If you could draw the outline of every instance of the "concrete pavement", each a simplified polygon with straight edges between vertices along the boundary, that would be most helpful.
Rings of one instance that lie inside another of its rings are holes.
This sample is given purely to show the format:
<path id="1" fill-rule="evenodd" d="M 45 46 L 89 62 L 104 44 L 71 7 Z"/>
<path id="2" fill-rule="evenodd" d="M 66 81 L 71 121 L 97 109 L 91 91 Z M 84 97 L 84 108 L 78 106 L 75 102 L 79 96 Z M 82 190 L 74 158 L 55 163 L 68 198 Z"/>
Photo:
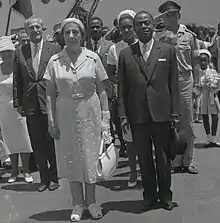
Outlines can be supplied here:
<path id="1" fill-rule="evenodd" d="M 184 174 L 178 174 L 173 176 L 173 184 L 172 188 L 174 193 L 174 201 L 179 204 L 171 213 L 161 209 L 154 210 L 146 213 L 141 213 L 140 208 L 141 204 L 142 194 L 140 183 L 136 189 L 127 189 L 127 182 L 129 175 L 129 170 L 126 159 L 121 160 L 119 167 L 115 172 L 112 178 L 105 182 L 99 183 L 97 187 L 97 202 L 102 205 L 104 212 L 104 217 L 97 222 L 104 223 L 121 222 L 132 223 L 136 222 L 143 223 L 220 223 L 220 148 L 215 148 L 205 149 L 202 144 L 205 140 L 205 135 L 202 124 L 195 124 L 195 131 L 196 135 L 195 164 L 199 170 L 199 174 L 195 176 Z M 46 191 L 42 193 L 36 192 L 37 182 L 39 182 L 39 177 L 37 173 L 33 175 L 36 183 L 30 184 L 25 184 L 21 178 L 17 183 L 8 185 L 7 180 L 8 174 L 5 174 L 3 182 L 0 182 L 0 223 L 7 223 L 11 222 L 22 223 L 32 223 L 41 222 L 50 223 L 54 222 L 63 223 L 69 222 L 69 218 L 71 211 L 71 197 L 67 181 L 62 179 L 60 190 L 52 192 Z M 91 221 L 88 212 L 82 222 L 95 222 L 97 221 Z"/>

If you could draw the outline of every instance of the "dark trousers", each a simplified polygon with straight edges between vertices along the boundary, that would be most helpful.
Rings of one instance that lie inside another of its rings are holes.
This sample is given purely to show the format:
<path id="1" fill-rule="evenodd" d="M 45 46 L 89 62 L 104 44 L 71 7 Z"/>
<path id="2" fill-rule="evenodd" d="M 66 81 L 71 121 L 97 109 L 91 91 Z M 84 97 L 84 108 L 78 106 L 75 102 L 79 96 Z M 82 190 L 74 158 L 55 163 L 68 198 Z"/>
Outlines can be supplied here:
<path id="1" fill-rule="evenodd" d="M 41 183 L 46 184 L 47 184 L 51 181 L 56 182 L 58 182 L 57 172 L 57 168 L 55 152 L 54 142 L 51 136 L 49 135 L 48 130 L 48 122 L 47 115 L 40 113 L 37 114 L 28 116 L 27 117 L 27 124 L 30 137 L 33 150 L 36 162 L 38 166 L 40 175 Z"/>
<path id="2" fill-rule="evenodd" d="M 171 180 L 171 160 L 169 157 L 169 136 L 170 122 L 152 122 L 150 123 L 144 123 L 131 125 L 131 128 L 135 144 L 135 148 L 137 148 L 138 157 L 141 171 L 142 181 L 144 192 L 143 194 L 145 202 L 151 203 L 155 202 L 159 198 L 161 202 L 172 201 Z M 154 165 L 154 160 L 152 150 L 152 146 L 154 143 L 155 151 L 156 165 Z M 159 195 L 157 192 L 157 186 L 159 190 Z"/>
<path id="3" fill-rule="evenodd" d="M 212 136 L 216 136 L 217 131 L 218 127 L 218 114 L 213 114 L 211 115 L 212 119 L 211 129 L 210 130 L 209 115 L 202 115 L 203 119 L 203 123 L 205 130 L 206 134 L 209 135 L 211 133 Z"/>

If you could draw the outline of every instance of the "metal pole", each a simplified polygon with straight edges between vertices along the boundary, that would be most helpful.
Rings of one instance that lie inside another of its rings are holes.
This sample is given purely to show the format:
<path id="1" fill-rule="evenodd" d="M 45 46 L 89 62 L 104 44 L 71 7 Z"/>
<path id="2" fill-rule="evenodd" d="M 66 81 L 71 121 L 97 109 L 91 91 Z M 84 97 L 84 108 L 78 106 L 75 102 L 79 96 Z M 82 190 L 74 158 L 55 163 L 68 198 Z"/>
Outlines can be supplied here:
<path id="1" fill-rule="evenodd" d="M 10 22 L 11 17 L 12 7 L 9 8 L 7 23 L 5 35 L 7 36 L 8 34 Z"/>

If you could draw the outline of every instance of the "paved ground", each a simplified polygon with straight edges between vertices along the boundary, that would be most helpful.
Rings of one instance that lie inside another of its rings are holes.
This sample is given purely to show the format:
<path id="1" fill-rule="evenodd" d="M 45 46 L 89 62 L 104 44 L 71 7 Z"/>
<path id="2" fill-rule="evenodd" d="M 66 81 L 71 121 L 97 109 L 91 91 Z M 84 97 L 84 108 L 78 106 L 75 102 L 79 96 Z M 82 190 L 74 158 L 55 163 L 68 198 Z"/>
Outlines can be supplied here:
<path id="1" fill-rule="evenodd" d="M 131 223 L 135 222 L 143 223 L 220 223 L 220 148 L 204 149 L 201 143 L 205 141 L 205 136 L 202 124 L 195 125 L 196 135 L 195 164 L 199 170 L 198 176 L 191 176 L 187 174 L 180 174 L 173 176 L 173 181 L 174 201 L 179 204 L 171 213 L 161 209 L 154 210 L 146 213 L 140 213 L 141 197 L 141 190 L 140 185 L 134 189 L 127 189 L 127 183 L 129 171 L 127 165 L 127 160 L 121 160 L 120 166 L 111 179 L 98 185 L 97 190 L 97 201 L 101 204 L 104 209 L 104 218 L 98 221 L 101 223 L 124 222 Z M 28 185 L 22 182 L 22 178 L 18 183 L 11 185 L 6 184 L 8 174 L 5 174 L 4 182 L 0 182 L 0 223 L 14 222 L 19 223 L 24 223 L 28 222 L 32 223 L 41 222 L 49 223 L 56 222 L 62 223 L 69 222 L 69 216 L 71 212 L 71 198 L 68 185 L 65 180 L 61 181 L 61 186 L 59 190 L 55 192 L 51 192 L 47 191 L 43 193 L 35 192 L 37 184 Z M 83 222 L 97 222 L 91 221 L 87 213 Z M 35 180 L 37 183 L 39 179 L 38 174 L 34 174 Z"/>

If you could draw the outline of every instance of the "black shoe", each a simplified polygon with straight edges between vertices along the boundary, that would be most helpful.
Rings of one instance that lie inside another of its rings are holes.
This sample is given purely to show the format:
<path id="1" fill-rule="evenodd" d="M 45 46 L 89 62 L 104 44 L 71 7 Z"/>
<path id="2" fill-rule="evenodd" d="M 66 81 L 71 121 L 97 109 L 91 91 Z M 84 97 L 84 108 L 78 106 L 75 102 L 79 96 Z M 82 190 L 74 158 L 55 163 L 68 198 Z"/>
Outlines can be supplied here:
<path id="1" fill-rule="evenodd" d="M 174 207 L 174 206 L 172 202 L 173 201 L 161 201 L 160 203 L 162 208 L 168 211 L 172 211 Z"/>
<path id="2" fill-rule="evenodd" d="M 49 191 L 53 191 L 58 189 L 59 188 L 59 184 L 55 182 L 51 182 L 53 181 L 50 182 L 48 187 Z"/>
<path id="3" fill-rule="evenodd" d="M 141 207 L 142 211 L 146 212 L 154 209 L 158 203 L 157 201 L 150 202 L 150 203 L 146 201 L 143 201 L 142 208 Z"/>
<path id="4" fill-rule="evenodd" d="M 198 174 L 198 169 L 197 171 L 196 167 L 192 166 L 187 166 L 189 167 L 183 167 L 183 172 L 191 174 L 195 174 L 193 175 Z"/>
<path id="5" fill-rule="evenodd" d="M 180 173 L 182 172 L 183 168 L 181 167 L 172 167 L 171 172 L 171 174 Z"/>
<path id="6" fill-rule="evenodd" d="M 40 184 L 37 190 L 38 192 L 42 192 L 48 189 L 48 185 L 44 184 Z"/>

